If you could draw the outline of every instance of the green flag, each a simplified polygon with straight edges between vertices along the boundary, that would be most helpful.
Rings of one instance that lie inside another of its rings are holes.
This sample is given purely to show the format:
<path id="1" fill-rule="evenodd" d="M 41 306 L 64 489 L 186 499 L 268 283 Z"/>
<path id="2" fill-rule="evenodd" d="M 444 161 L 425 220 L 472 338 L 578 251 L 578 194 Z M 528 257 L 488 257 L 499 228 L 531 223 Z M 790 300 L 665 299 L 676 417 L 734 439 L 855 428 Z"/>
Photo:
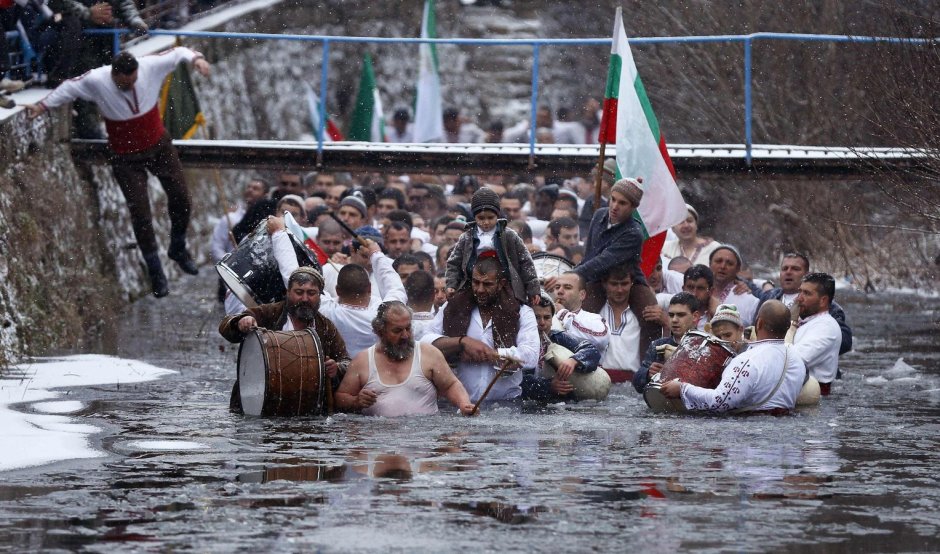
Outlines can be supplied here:
<path id="1" fill-rule="evenodd" d="M 358 94 L 356 100 L 347 135 L 347 140 L 354 141 L 385 142 L 384 116 L 381 101 L 376 85 L 371 56 L 366 52 L 364 59 Z"/>
<path id="2" fill-rule="evenodd" d="M 161 92 L 159 105 L 161 117 L 168 132 L 173 139 L 190 139 L 200 127 L 205 124 L 205 118 L 202 112 L 194 90 L 188 69 L 185 64 L 181 64 L 165 79 Z"/>

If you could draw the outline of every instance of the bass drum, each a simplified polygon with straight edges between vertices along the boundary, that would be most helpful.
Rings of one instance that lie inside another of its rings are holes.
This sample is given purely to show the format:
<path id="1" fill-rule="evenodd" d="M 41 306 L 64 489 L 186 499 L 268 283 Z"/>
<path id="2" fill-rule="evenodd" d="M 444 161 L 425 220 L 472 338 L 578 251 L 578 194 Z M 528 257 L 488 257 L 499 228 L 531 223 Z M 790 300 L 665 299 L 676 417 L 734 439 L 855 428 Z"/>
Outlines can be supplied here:
<path id="1" fill-rule="evenodd" d="M 719 384 L 724 368 L 736 354 L 728 343 L 701 331 L 693 330 L 686 333 L 673 355 L 664 364 L 662 371 L 651 379 L 644 392 L 644 399 L 652 411 L 660 413 L 686 411 L 680 399 L 670 399 L 663 396 L 660 389 L 662 383 L 678 378 L 687 383 L 705 388 L 714 388 Z"/>
<path id="2" fill-rule="evenodd" d="M 244 238 L 235 249 L 216 264 L 217 272 L 230 291 L 247 307 L 280 301 L 286 297 L 286 289 L 276 260 L 273 254 L 271 238 L 267 231 L 267 221 L 261 221 L 252 233 Z M 287 231 L 288 236 L 293 246 L 298 265 L 314 267 L 322 271 L 315 257 L 294 235 Z"/>
<path id="3" fill-rule="evenodd" d="M 533 262 L 539 279 L 543 281 L 550 277 L 557 277 L 574 268 L 574 264 L 566 258 L 553 254 L 545 252 L 538 252 L 532 255 Z"/>
<path id="4" fill-rule="evenodd" d="M 598 367 L 593 372 L 585 373 L 573 372 L 568 379 L 574 388 L 573 394 L 577 400 L 596 400 L 601 401 L 607 399 L 612 383 L 610 377 L 603 369 Z M 573 356 L 571 351 L 560 345 L 552 343 L 546 349 L 543 359 L 542 377 L 552 379 L 559 365 Z"/>
<path id="5" fill-rule="evenodd" d="M 311 328 L 300 331 L 276 331 L 257 329 L 246 336 L 239 349 L 238 364 L 239 385 L 242 408 L 246 415 L 263 416 L 285 416 L 324 415 L 332 403 L 327 390 L 324 353 L 318 336 Z"/>

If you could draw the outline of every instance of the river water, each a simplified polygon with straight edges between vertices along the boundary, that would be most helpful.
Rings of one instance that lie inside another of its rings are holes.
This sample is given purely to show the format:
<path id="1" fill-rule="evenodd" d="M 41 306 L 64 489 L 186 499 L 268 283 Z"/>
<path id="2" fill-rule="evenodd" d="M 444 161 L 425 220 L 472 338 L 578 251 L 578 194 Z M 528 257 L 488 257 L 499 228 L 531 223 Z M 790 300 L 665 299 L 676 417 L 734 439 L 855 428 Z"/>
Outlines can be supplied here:
<path id="1" fill-rule="evenodd" d="M 607 402 L 535 409 L 500 407 L 469 420 L 447 411 L 435 417 L 388 420 L 351 415 L 298 419 L 256 419 L 233 415 L 226 410 L 237 351 L 215 333 L 221 310 L 211 299 L 215 282 L 205 269 L 202 276 L 175 284 L 170 298 L 140 300 L 121 315 L 115 343 L 104 352 L 180 371 L 178 375 L 148 383 L 75 389 L 66 398 L 87 404 L 76 418 L 102 429 L 93 443 L 108 456 L 0 473 L 0 548 L 15 551 L 410 551 L 610 551 L 636 547 L 645 551 L 940 551 L 940 488 L 936 484 L 940 430 L 940 300 L 906 295 L 845 295 L 840 298 L 856 331 L 856 350 L 840 359 L 845 375 L 822 405 L 789 417 L 712 418 L 651 415 L 633 389 L 616 387 Z"/>

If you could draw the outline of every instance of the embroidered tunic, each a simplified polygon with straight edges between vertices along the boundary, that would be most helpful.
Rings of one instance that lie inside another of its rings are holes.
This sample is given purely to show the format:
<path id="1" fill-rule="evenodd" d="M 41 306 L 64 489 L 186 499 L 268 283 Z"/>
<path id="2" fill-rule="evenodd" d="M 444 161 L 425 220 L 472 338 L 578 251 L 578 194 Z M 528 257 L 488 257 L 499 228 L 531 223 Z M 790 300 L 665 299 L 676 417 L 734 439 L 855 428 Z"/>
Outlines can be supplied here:
<path id="1" fill-rule="evenodd" d="M 721 381 L 715 389 L 708 389 L 685 383 L 681 384 L 681 398 L 685 407 L 690 410 L 724 413 L 734 409 L 746 408 L 757 411 L 770 410 L 776 408 L 793 409 L 805 378 L 806 368 L 801 358 L 791 346 L 789 354 L 783 340 L 763 340 L 752 343 L 746 351 L 732 359 L 723 372 Z M 777 386 L 784 371 L 783 381 L 770 398 L 765 400 Z M 764 401 L 758 407 L 753 404 Z"/>
<path id="2" fill-rule="evenodd" d="M 600 365 L 606 369 L 636 371 L 640 364 L 640 351 L 639 347 L 640 335 L 640 325 L 631 309 L 627 307 L 620 315 L 621 326 L 614 328 L 615 314 L 609 303 L 605 303 L 601 311 L 601 316 L 607 324 L 609 331 L 609 342 L 606 350 L 602 354 Z"/>

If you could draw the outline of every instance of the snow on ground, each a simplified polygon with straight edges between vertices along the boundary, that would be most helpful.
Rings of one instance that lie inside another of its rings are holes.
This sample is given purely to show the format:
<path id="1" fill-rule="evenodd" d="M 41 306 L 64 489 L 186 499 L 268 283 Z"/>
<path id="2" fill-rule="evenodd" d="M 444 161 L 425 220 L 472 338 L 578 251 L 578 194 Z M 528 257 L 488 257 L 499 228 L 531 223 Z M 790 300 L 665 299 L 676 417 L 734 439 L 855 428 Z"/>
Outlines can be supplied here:
<path id="1" fill-rule="evenodd" d="M 92 448 L 89 443 L 89 436 L 99 431 L 97 427 L 80 423 L 73 418 L 55 414 L 70 413 L 82 409 L 82 403 L 75 401 L 54 401 L 62 392 L 51 390 L 84 386 L 135 383 L 157 379 L 177 372 L 137 361 L 100 355 L 82 355 L 62 358 L 41 358 L 35 363 L 12 366 L 0 377 L 0 453 L 0 471 L 29 467 L 69 459 L 101 457 L 105 454 Z M 42 413 L 23 413 L 22 407 L 12 408 L 11 404 L 34 403 L 29 407 Z"/>

